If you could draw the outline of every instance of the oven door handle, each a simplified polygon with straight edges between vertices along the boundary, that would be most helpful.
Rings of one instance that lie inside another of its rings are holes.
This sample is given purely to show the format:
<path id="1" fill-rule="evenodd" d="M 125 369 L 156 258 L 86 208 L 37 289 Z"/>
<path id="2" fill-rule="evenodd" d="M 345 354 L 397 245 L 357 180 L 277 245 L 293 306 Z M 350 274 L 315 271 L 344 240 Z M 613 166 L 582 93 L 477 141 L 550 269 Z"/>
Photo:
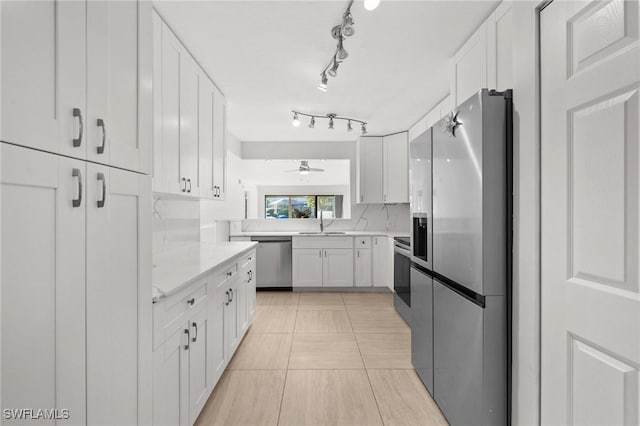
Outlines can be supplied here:
<path id="1" fill-rule="evenodd" d="M 410 250 L 408 250 L 401 248 L 397 246 L 394 246 L 394 252 L 402 255 L 410 259 L 411 259 L 412 255 Z"/>

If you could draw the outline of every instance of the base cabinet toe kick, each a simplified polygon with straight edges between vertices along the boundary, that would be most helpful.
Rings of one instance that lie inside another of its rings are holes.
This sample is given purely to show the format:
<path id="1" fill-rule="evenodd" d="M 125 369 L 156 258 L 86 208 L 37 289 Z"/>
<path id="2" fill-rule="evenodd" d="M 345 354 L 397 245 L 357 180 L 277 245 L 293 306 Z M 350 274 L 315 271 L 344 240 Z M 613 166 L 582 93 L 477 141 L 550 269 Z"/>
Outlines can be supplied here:
<path id="1" fill-rule="evenodd" d="M 256 250 L 252 249 L 213 269 L 176 292 L 157 301 L 153 306 L 153 425 L 193 425 L 255 317 L 256 309 Z"/>

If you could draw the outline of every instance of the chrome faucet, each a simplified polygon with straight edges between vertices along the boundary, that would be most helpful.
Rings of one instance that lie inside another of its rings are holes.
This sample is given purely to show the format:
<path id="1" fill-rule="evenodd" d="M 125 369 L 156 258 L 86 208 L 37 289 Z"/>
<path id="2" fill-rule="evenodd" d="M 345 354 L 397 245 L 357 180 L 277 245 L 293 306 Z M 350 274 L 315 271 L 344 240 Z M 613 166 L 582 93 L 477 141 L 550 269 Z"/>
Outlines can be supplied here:
<path id="1" fill-rule="evenodd" d="M 320 214 L 320 229 L 321 233 L 324 232 L 324 227 L 323 216 L 323 212 L 321 209 Z"/>

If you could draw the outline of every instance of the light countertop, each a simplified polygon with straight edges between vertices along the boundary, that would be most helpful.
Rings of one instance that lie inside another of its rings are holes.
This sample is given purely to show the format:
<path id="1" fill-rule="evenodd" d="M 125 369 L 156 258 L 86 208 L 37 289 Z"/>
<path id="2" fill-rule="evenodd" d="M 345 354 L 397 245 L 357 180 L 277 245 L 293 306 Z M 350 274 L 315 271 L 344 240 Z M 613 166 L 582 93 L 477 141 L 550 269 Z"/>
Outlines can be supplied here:
<path id="1" fill-rule="evenodd" d="M 326 230 L 330 233 L 305 234 L 304 232 L 317 232 L 313 230 L 310 231 L 251 231 L 235 232 L 230 234 L 230 237 L 274 236 L 295 236 L 302 237 L 325 236 L 378 236 L 401 237 L 409 237 L 409 231 L 402 232 L 400 231 L 340 231 Z M 343 234 L 334 234 L 330 232 L 346 232 Z"/>
<path id="2" fill-rule="evenodd" d="M 257 242 L 229 242 L 217 243 L 191 242 L 176 244 L 158 254 L 154 254 L 153 285 L 153 301 L 168 296 L 213 269 L 236 257 L 248 252 L 256 246 Z"/>

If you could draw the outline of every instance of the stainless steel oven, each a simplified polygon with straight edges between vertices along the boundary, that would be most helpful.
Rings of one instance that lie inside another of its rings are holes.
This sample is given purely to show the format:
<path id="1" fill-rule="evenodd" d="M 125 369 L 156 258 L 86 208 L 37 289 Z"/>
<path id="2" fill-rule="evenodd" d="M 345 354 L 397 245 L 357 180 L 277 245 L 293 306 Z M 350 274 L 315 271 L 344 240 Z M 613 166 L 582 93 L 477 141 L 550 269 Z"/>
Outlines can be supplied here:
<path id="1" fill-rule="evenodd" d="M 398 312 L 410 326 L 411 322 L 410 317 L 411 299 L 411 284 L 410 280 L 411 262 L 411 256 L 410 239 L 406 237 L 395 237 L 394 242 L 394 304 Z"/>

